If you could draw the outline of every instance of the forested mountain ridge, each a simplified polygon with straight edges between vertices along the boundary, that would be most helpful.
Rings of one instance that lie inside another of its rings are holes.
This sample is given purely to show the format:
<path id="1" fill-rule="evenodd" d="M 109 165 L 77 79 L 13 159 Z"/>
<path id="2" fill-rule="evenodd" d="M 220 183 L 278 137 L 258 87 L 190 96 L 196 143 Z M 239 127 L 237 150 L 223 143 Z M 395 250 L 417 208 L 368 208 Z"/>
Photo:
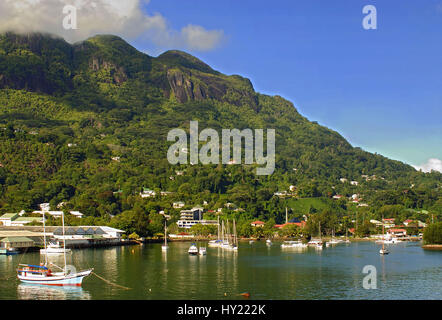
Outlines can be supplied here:
<path id="1" fill-rule="evenodd" d="M 51 35 L 7 33 L 0 35 L 0 124 L 2 128 L 0 142 L 0 211 L 34 210 L 39 203 L 50 202 L 54 206 L 62 202 L 87 214 L 105 220 L 125 212 L 140 217 L 143 210 L 149 212 L 170 207 L 170 202 L 177 198 L 196 205 L 206 201 L 211 208 L 221 207 L 226 202 L 232 202 L 245 210 L 247 216 L 281 219 L 283 201 L 272 194 L 294 184 L 298 197 L 331 197 L 336 194 L 361 194 L 373 210 L 384 205 L 401 205 L 415 209 L 437 207 L 441 196 L 441 173 L 426 174 L 418 172 L 411 166 L 354 148 L 338 133 L 310 121 L 300 115 L 292 103 L 278 96 L 258 94 L 249 80 L 237 75 L 225 76 L 193 56 L 180 51 L 168 51 L 157 57 L 151 57 L 138 51 L 119 37 L 107 35 L 97 36 L 73 45 Z M 190 120 L 198 120 L 201 128 L 225 129 L 271 128 L 276 130 L 276 170 L 272 176 L 256 176 L 253 165 L 218 166 L 171 166 L 166 157 L 170 142 L 166 141 L 168 131 L 177 127 L 188 129 Z M 176 193 L 170 196 L 148 201 L 137 195 L 143 187 Z M 340 182 L 341 178 L 358 182 L 358 186 Z"/>

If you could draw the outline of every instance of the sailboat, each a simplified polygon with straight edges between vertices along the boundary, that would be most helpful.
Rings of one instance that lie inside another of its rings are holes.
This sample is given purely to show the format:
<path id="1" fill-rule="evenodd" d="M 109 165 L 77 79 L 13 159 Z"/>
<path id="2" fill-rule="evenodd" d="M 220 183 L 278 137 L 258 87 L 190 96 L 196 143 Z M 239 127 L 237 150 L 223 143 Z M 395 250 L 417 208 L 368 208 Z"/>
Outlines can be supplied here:
<path id="1" fill-rule="evenodd" d="M 72 250 L 61 246 L 60 245 L 58 242 L 50 242 L 47 246 L 46 243 L 46 238 L 45 223 L 45 219 L 43 216 L 44 241 L 44 249 L 40 249 L 40 254 L 51 254 L 49 255 L 55 254 L 72 253 Z"/>
<path id="2" fill-rule="evenodd" d="M 345 243 L 347 243 L 347 244 L 352 242 L 348 239 L 348 228 L 346 225 L 346 238 Z"/>
<path id="3" fill-rule="evenodd" d="M 81 286 L 83 279 L 92 273 L 93 269 L 89 269 L 81 272 L 72 272 L 68 273 L 66 261 L 66 252 L 64 249 L 64 267 L 62 268 L 62 272 L 52 272 L 52 270 L 48 268 L 47 252 L 45 255 L 45 263 L 40 265 L 20 264 L 17 270 L 17 276 L 19 280 L 25 283 L 28 283 L 44 285 L 67 286 Z M 65 241 L 64 213 L 62 214 L 63 232 L 63 248 L 67 247 Z M 45 250 L 46 248 L 46 237 L 44 234 L 45 244 Z M 43 215 L 43 221 L 46 219 Z"/>
<path id="4" fill-rule="evenodd" d="M 167 225 L 165 221 L 164 234 L 164 244 L 162 246 L 162 251 L 167 251 L 169 247 L 168 248 L 167 241 Z"/>
<path id="5" fill-rule="evenodd" d="M 382 241 L 382 247 L 379 252 L 382 255 L 390 254 L 389 253 L 388 249 L 385 248 L 385 242 L 384 225 L 384 220 L 382 217 L 382 232 L 384 236 L 384 241 Z"/>
<path id="6" fill-rule="evenodd" d="M 319 224 L 319 239 L 311 239 L 308 244 L 311 245 L 313 245 L 316 249 L 321 250 L 323 249 L 323 243 L 321 234 L 321 230 L 320 221 Z"/>
<path id="7" fill-rule="evenodd" d="M 220 247 L 222 245 L 222 241 L 220 237 L 220 230 L 219 215 L 218 217 L 218 230 L 217 239 L 215 240 L 211 240 L 208 242 L 208 246 L 211 247 Z"/>
<path id="8" fill-rule="evenodd" d="M 228 219 L 227 221 L 227 225 L 225 229 L 224 226 L 224 220 L 222 223 L 222 241 L 221 248 L 225 249 L 229 249 L 230 245 L 229 238 L 229 232 L 230 234 Z M 225 233 L 227 232 L 227 234 Z M 227 228 L 227 231 L 226 230 Z"/>
<path id="9" fill-rule="evenodd" d="M 326 243 L 330 245 L 338 244 L 342 242 L 343 241 L 335 238 L 335 233 L 333 228 L 332 233 L 332 239 Z"/>
<path id="10" fill-rule="evenodd" d="M 238 249 L 238 242 L 236 228 L 235 220 L 233 220 L 233 241 L 231 245 L 231 249 L 235 251 L 239 250 Z"/>

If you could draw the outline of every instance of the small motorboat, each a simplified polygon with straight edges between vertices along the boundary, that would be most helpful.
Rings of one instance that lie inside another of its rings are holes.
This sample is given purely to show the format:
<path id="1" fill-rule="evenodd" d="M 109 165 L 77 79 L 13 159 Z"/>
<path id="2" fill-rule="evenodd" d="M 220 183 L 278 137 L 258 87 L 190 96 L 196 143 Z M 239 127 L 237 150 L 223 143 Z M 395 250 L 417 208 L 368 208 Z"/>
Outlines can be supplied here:
<path id="1" fill-rule="evenodd" d="M 329 241 L 327 241 L 327 244 L 331 245 L 335 245 L 343 242 L 344 241 L 337 239 L 333 238 Z"/>
<path id="2" fill-rule="evenodd" d="M 15 248 L 10 248 L 6 249 L 4 248 L 0 248 L 0 254 L 9 255 L 15 255 L 19 253 L 19 251 Z"/>
<path id="3" fill-rule="evenodd" d="M 206 247 L 200 247 L 199 250 L 199 255 L 206 255 L 207 252 Z"/>
<path id="4" fill-rule="evenodd" d="M 310 246 L 313 246 L 315 249 L 322 250 L 324 245 L 324 243 L 319 239 L 315 239 L 317 240 L 312 240 L 308 242 L 309 247 Z"/>
<path id="5" fill-rule="evenodd" d="M 384 248 L 381 248 L 379 252 L 380 252 L 381 255 L 385 255 L 390 253 L 388 249 Z"/>
<path id="6" fill-rule="evenodd" d="M 223 243 L 222 240 L 216 239 L 218 240 L 211 240 L 208 242 L 208 246 L 211 247 L 221 247 L 222 243 Z"/>
<path id="7" fill-rule="evenodd" d="M 192 255 L 198 255 L 198 251 L 199 252 L 197 247 L 196 244 L 192 243 L 188 251 L 189 254 Z"/>
<path id="8" fill-rule="evenodd" d="M 300 241 L 284 241 L 284 242 L 281 246 L 281 248 L 306 248 L 307 246 L 307 244 L 304 244 Z"/>

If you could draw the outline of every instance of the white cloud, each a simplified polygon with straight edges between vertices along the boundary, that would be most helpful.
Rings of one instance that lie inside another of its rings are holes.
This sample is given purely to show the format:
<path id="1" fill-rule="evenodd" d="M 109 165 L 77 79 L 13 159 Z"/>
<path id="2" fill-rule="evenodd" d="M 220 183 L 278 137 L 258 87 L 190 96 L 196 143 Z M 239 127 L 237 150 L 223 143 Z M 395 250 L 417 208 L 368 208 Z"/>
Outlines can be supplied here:
<path id="1" fill-rule="evenodd" d="M 442 173 L 442 160 L 435 158 L 430 158 L 427 162 L 419 166 L 414 166 L 416 170 L 421 170 L 424 172 L 430 172 L 433 170 L 438 171 Z"/>
<path id="2" fill-rule="evenodd" d="M 175 30 L 170 27 L 165 17 L 158 13 L 152 14 L 145 13 L 141 8 L 142 3 L 148 4 L 150 0 L 10 0 L 0 0 L 0 32 L 8 31 L 25 32 L 48 32 L 61 36 L 71 43 L 82 40 L 97 34 L 114 34 L 129 39 L 145 39 L 157 46 L 203 51 L 212 50 L 221 44 L 224 38 L 223 30 L 207 30 L 201 26 L 189 24 L 180 30 Z M 77 9 L 77 30 L 64 30 L 63 25 L 64 16 L 63 11 L 64 5 L 74 5 Z"/>

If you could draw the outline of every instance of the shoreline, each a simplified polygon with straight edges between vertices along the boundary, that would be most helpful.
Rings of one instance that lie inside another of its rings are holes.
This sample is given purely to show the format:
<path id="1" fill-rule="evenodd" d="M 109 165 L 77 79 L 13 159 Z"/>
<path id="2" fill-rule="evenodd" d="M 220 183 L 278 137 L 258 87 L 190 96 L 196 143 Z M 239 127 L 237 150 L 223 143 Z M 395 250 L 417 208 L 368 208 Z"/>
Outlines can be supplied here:
<path id="1" fill-rule="evenodd" d="M 428 250 L 442 250 L 442 244 L 425 244 L 427 245 L 423 245 L 422 248 Z"/>

